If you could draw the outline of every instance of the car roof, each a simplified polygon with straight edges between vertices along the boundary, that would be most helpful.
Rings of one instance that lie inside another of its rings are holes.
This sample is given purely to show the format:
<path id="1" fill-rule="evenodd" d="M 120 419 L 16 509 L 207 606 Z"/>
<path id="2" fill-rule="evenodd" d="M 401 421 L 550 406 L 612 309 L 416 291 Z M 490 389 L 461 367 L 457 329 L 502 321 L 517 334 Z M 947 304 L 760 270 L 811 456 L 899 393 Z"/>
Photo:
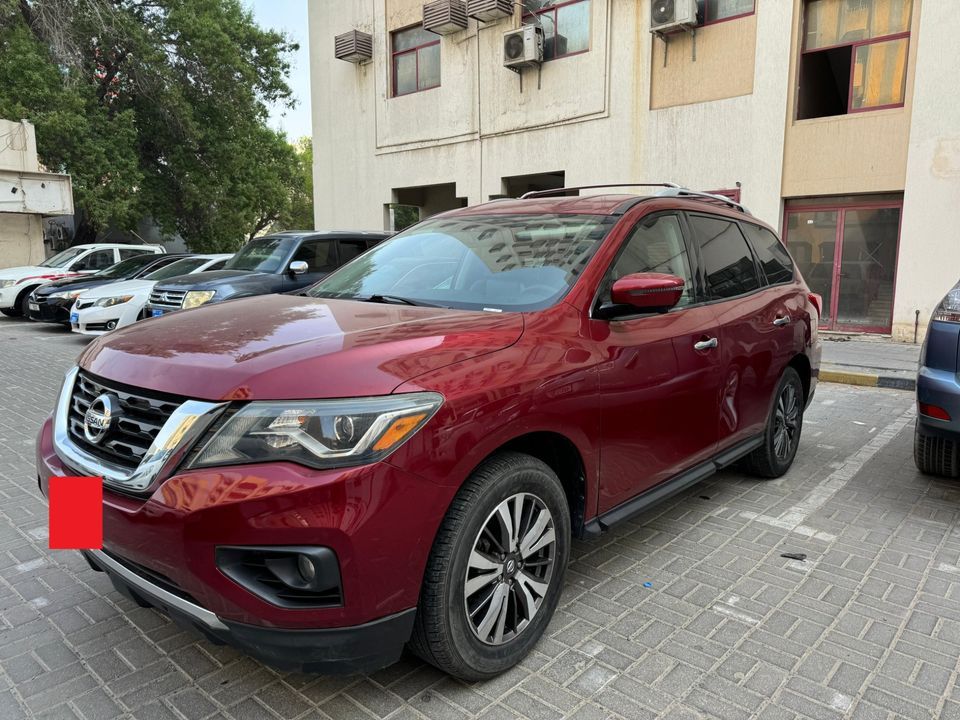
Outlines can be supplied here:
<path id="1" fill-rule="evenodd" d="M 272 233 L 261 237 L 294 237 L 298 238 L 337 237 L 342 236 L 349 237 L 366 236 L 386 238 L 395 233 L 387 231 L 361 231 L 339 230 L 319 230 L 303 231 L 292 230 Z"/>
<path id="2" fill-rule="evenodd" d="M 473 206 L 451 210 L 432 216 L 445 218 L 478 216 L 554 214 L 619 216 L 641 203 L 649 203 L 659 210 L 668 209 L 707 212 L 769 228 L 767 224 L 750 214 L 724 205 L 717 201 L 689 196 L 663 196 L 620 193 L 606 193 L 596 195 L 574 196 L 545 196 L 522 199 L 500 199 Z"/>

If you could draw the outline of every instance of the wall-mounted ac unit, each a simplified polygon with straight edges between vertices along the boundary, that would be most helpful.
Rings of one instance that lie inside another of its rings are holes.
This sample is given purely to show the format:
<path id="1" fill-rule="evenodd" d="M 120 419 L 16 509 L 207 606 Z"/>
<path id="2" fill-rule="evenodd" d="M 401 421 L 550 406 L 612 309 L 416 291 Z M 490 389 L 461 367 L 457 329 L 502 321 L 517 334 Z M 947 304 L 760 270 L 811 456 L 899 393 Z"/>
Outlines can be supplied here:
<path id="1" fill-rule="evenodd" d="M 697 0 L 651 0 L 651 32 L 660 33 L 676 29 L 689 28 L 697 26 Z"/>
<path id="2" fill-rule="evenodd" d="M 543 62 L 543 30 L 538 25 L 526 25 L 503 34 L 503 63 L 505 67 L 518 70 L 521 68 L 539 65 Z"/>
<path id="3" fill-rule="evenodd" d="M 423 4 L 422 21 L 424 29 L 440 35 L 447 35 L 462 31 L 467 28 L 467 19 L 466 4 L 464 0 L 437 0 Z"/>
<path id="4" fill-rule="evenodd" d="M 502 18 L 512 16 L 514 9 L 514 0 L 466 0 L 466 9 L 467 15 L 481 22 L 494 22 Z"/>
<path id="5" fill-rule="evenodd" d="M 358 63 L 371 59 L 373 51 L 373 40 L 372 35 L 357 30 L 353 30 L 335 37 L 335 58 L 349 62 Z"/>

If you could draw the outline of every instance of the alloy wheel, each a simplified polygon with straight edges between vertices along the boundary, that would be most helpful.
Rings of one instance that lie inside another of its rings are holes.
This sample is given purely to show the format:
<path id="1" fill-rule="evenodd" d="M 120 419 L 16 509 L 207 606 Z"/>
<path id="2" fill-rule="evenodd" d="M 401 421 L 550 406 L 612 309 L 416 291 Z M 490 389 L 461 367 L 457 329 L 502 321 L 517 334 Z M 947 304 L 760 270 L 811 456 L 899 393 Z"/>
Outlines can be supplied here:
<path id="1" fill-rule="evenodd" d="M 556 551 L 556 535 L 554 518 L 541 498 L 529 493 L 517 493 L 502 501 L 488 516 L 473 543 L 464 580 L 464 603 L 468 621 L 475 636 L 487 645 L 501 645 L 519 636 L 539 611 L 549 588 L 554 570 Z"/>
<path id="2" fill-rule="evenodd" d="M 774 453 L 779 460 L 787 460 L 793 451 L 796 442 L 799 436 L 800 418 L 800 404 L 798 391 L 793 383 L 786 383 L 782 389 L 777 401 L 775 420 L 773 434 Z"/>

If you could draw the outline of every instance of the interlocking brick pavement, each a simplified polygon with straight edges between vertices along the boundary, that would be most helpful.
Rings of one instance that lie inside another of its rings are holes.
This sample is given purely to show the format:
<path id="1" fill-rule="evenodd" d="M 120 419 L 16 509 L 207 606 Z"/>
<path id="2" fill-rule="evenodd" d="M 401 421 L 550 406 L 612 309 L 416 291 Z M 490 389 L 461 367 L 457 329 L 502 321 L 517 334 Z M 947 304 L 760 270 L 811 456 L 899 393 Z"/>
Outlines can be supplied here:
<path id="1" fill-rule="evenodd" d="M 919 475 L 912 464 L 912 395 L 896 391 L 822 385 L 808 415 L 797 463 L 784 479 L 763 483 L 734 471 L 724 472 L 595 541 L 576 543 L 561 604 L 545 638 L 518 668 L 488 683 L 462 684 L 409 657 L 371 676 L 325 677 L 275 672 L 231 649 L 213 645 L 121 597 L 75 553 L 46 551 L 46 509 L 36 485 L 33 463 L 34 433 L 52 405 L 63 374 L 86 342 L 54 328 L 3 319 L 0 330 L 0 718 L 289 718 L 492 719 L 721 718 L 960 718 L 960 690 L 956 689 L 960 638 L 960 534 L 956 531 L 960 485 Z M 806 552 L 805 562 L 780 557 L 783 552 Z"/>

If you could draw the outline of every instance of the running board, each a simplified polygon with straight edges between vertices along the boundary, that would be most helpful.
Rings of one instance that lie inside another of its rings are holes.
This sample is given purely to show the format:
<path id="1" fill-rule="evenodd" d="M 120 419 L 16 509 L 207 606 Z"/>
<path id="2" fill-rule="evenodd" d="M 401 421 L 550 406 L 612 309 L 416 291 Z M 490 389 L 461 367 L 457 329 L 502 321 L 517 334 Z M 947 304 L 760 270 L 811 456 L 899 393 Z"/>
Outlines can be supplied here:
<path id="1" fill-rule="evenodd" d="M 580 536 L 585 539 L 598 537 L 615 525 L 630 519 L 652 506 L 700 482 L 752 452 L 763 444 L 764 436 L 761 434 L 726 449 L 713 458 L 690 469 L 670 479 L 613 508 L 585 523 Z"/>

